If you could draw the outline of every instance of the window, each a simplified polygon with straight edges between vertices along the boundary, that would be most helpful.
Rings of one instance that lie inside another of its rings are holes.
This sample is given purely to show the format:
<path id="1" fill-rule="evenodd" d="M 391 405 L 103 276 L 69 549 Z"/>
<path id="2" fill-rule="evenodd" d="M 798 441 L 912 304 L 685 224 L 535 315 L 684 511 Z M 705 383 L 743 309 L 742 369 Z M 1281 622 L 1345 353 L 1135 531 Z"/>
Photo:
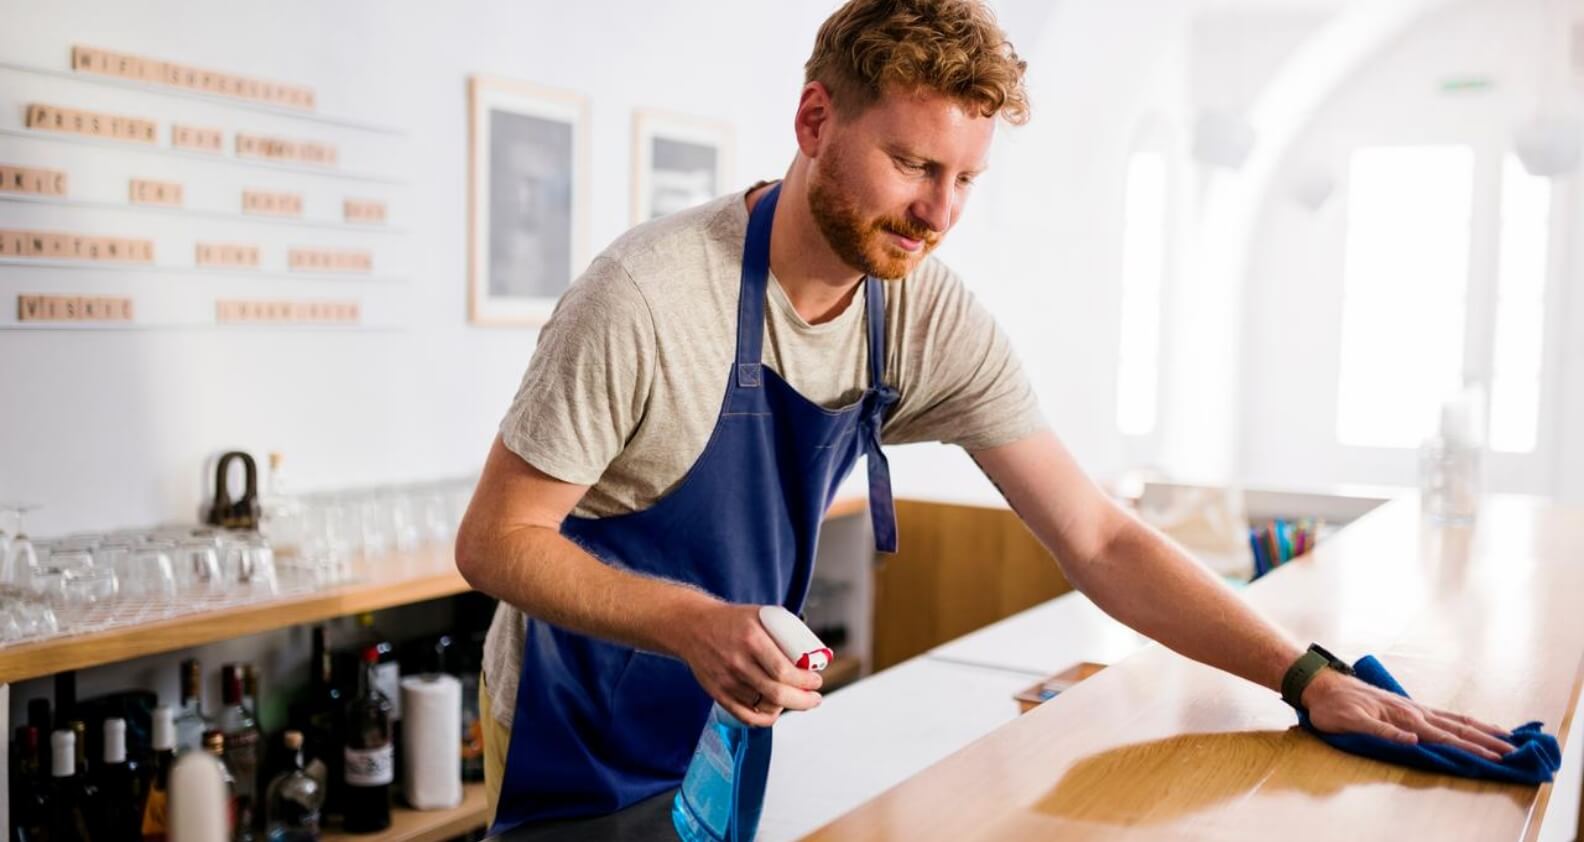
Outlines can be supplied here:
<path id="1" fill-rule="evenodd" d="M 1474 154 L 1465 146 L 1404 146 L 1359 148 L 1351 155 L 1348 175 L 1337 425 L 1337 439 L 1347 446 L 1414 447 L 1434 429 L 1440 402 L 1460 386 L 1463 379 L 1465 301 L 1468 282 Z"/>
<path id="2" fill-rule="evenodd" d="M 1548 263 L 1551 180 L 1529 174 L 1515 158 L 1508 156 L 1503 167 L 1498 272 L 1496 283 L 1496 318 L 1493 349 L 1490 414 L 1490 447 L 1497 451 L 1525 453 L 1534 451 L 1538 426 L 1544 322 L 1544 300 Z"/>
<path id="3" fill-rule="evenodd" d="M 1131 155 L 1126 174 L 1122 239 L 1122 292 L 1117 414 L 1118 429 L 1126 435 L 1148 435 L 1154 428 L 1157 410 L 1158 370 L 1161 311 L 1161 293 L 1166 266 L 1166 247 L 1168 224 L 1168 191 L 1166 162 L 1162 153 L 1143 151 Z"/>

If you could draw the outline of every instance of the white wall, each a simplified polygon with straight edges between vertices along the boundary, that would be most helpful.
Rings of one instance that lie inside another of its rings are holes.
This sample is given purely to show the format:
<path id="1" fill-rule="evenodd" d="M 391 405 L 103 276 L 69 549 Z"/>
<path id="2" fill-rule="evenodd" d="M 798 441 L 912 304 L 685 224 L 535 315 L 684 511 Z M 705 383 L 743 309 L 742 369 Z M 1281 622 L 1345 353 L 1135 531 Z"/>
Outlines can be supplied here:
<path id="1" fill-rule="evenodd" d="M 1028 66 L 1034 117 L 1026 126 L 1001 130 L 993 165 L 940 254 L 961 272 L 1011 337 L 1039 396 L 1047 419 L 1089 472 L 1103 478 L 1154 458 L 1156 436 L 1130 440 L 1116 427 L 1116 378 L 1119 347 L 1122 198 L 1125 164 L 1142 126 L 1150 121 L 1167 127 L 1166 145 L 1176 189 L 1172 208 L 1179 216 L 1188 210 L 1184 138 L 1170 129 L 1184 124 L 1186 94 L 1186 34 L 1190 21 L 1188 4 L 1143 0 L 1077 0 L 1063 3 L 998 3 L 1002 20 Z M 891 458 L 898 495 L 931 499 L 999 502 L 999 495 L 964 454 L 941 446 L 917 445 L 895 449 Z"/>
<path id="2" fill-rule="evenodd" d="M 223 447 L 287 453 L 298 486 L 312 488 L 460 474 L 475 469 L 533 348 L 533 331 L 473 328 L 465 325 L 465 78 L 481 71 L 584 92 L 592 103 L 594 148 L 592 245 L 598 249 L 628 225 L 630 114 L 637 107 L 664 108 L 728 121 L 736 125 L 738 184 L 781 174 L 793 151 L 790 121 L 813 32 L 834 4 L 730 3 L 702 10 L 694 3 L 586 4 L 469 3 L 441 16 L 416 3 L 272 4 L 267 7 L 208 4 L 71 2 L 42 7 L 5 0 L 6 19 L 25 22 L 0 32 L 0 55 L 12 61 L 61 67 L 71 43 L 85 43 L 315 85 L 323 112 L 401 126 L 409 136 L 394 154 L 410 181 L 392 209 L 411 236 L 387 246 L 411 281 L 409 328 L 388 332 L 186 331 L 0 333 L 0 358 L 13 362 L 0 371 L 0 393 L 13 408 L 0 414 L 0 499 L 25 498 L 46 504 L 33 522 L 36 535 L 191 517 L 205 486 L 203 459 Z M 1092 472 L 1106 476 L 1153 455 L 1153 441 L 1125 440 L 1114 423 L 1122 171 L 1133 134 L 1150 114 L 1181 126 L 1187 9 L 1161 0 L 1045 2 L 1020 0 L 996 4 L 1009 35 L 1029 62 L 1034 122 L 1001 131 L 996 163 L 943 251 L 1013 336 L 1053 424 Z M 961 453 L 926 446 L 902 449 L 895 458 L 900 493 L 924 497 L 995 496 Z"/>
<path id="3" fill-rule="evenodd" d="M 192 517 L 203 487 L 202 461 L 223 447 L 285 452 L 301 487 L 322 487 L 460 474 L 476 469 L 534 347 L 533 331 L 468 327 L 465 320 L 465 78 L 483 72 L 584 92 L 591 100 L 594 144 L 592 242 L 601 247 L 628 225 L 631 110 L 644 106 L 731 121 L 737 128 L 738 183 L 781 174 L 793 150 L 790 121 L 813 32 L 831 4 L 729 3 L 702 10 L 694 3 L 593 4 L 477 2 L 440 9 L 415 2 L 280 3 L 74 2 L 39 4 L 7 0 L 0 7 L 0 59 L 64 68 L 70 44 L 81 43 L 316 86 L 322 112 L 402 127 L 409 137 L 400 152 L 409 186 L 393 201 L 392 217 L 409 231 L 401 273 L 411 278 L 409 326 L 405 330 L 339 333 L 275 330 L 244 331 L 0 332 L 0 499 L 24 498 L 45 504 L 33 521 L 35 535 Z M 0 160 L 19 153 L 28 142 L 0 137 Z M 61 144 L 64 155 L 81 155 L 85 148 Z"/>
<path id="4" fill-rule="evenodd" d="M 1417 480 L 1414 451 L 1340 447 L 1335 436 L 1347 153 L 1354 147 L 1381 143 L 1460 142 L 1475 146 L 1481 158 L 1475 223 L 1477 231 L 1493 226 L 1494 173 L 1510 145 L 1511 133 L 1535 108 L 1537 29 L 1530 5 L 1463 1 L 1427 16 L 1387 50 L 1361 67 L 1316 115 L 1284 156 L 1262 205 L 1247 264 L 1241 400 L 1241 468 L 1251 484 L 1315 486 L 1349 482 L 1412 485 Z M 1578 348 L 1567 351 L 1562 342 L 1571 342 L 1563 309 L 1576 294 L 1578 267 L 1565 251 L 1578 239 L 1561 237 L 1565 270 L 1554 276 L 1548 323 L 1547 385 L 1552 390 L 1542 407 L 1542 458 L 1491 457 L 1490 481 L 1495 490 L 1564 495 L 1565 447 L 1578 447 L 1564 413 L 1579 403 Z M 1316 164 L 1329 169 L 1338 178 L 1335 194 L 1317 213 L 1301 208 L 1290 196 L 1294 181 Z M 1448 94 L 1438 90 L 1442 80 L 1473 76 L 1492 78 L 1494 86 L 1485 92 Z M 1488 282 L 1495 260 L 1476 235 L 1470 290 Z M 1556 231 L 1576 230 L 1572 178 L 1557 182 L 1559 212 L 1569 217 Z M 1414 342 L 1411 314 L 1404 314 L 1403 342 Z"/>

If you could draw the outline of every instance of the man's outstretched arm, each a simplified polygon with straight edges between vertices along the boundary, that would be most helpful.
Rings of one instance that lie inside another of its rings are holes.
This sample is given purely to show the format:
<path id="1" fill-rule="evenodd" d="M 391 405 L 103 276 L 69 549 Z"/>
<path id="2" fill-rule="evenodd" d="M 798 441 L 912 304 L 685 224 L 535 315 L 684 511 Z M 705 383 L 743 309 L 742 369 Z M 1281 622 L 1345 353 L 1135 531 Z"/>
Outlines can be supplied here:
<path id="1" fill-rule="evenodd" d="M 1305 649 L 1239 597 L 1220 578 L 1165 537 L 1116 504 L 1084 473 L 1053 432 L 1044 430 L 1016 442 L 971 454 L 1016 512 L 1060 564 L 1069 582 L 1112 617 L 1183 655 L 1279 692 L 1284 674 Z M 1495 761 L 1513 748 L 1498 738 L 1507 732 L 1459 714 L 1436 710 L 1331 670 L 1324 670 L 1304 691 L 1302 701 L 1315 727 L 1328 732 L 1366 733 L 1403 743 L 1426 742 L 1454 745 Z"/>

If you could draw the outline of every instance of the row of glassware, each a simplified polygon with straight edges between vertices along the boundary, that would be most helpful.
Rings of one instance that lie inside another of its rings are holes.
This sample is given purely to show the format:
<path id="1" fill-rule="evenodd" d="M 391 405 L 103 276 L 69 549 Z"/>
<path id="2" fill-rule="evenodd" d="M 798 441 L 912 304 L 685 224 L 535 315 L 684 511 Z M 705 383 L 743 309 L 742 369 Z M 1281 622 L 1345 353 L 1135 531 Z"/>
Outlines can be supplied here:
<path id="1" fill-rule="evenodd" d="M 447 552 L 473 489 L 472 479 L 288 496 L 276 494 L 262 500 L 259 531 L 238 531 L 187 524 L 75 534 L 49 539 L 30 539 L 23 520 L 32 506 L 0 506 L 0 644 L 100 629 L 200 610 L 212 610 L 348 582 L 369 566 L 405 563 L 422 551 Z"/>

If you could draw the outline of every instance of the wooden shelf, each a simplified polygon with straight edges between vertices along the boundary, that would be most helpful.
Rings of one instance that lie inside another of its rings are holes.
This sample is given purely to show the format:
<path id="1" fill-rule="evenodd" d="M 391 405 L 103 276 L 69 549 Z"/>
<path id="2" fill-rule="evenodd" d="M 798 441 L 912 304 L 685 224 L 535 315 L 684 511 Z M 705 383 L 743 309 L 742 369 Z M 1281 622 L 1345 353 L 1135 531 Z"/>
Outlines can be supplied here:
<path id="1" fill-rule="evenodd" d="M 484 828 L 488 820 L 486 800 L 483 783 L 464 784 L 463 802 L 458 807 L 448 810 L 420 811 L 403 808 L 392 809 L 392 826 L 383 832 L 369 834 L 351 834 L 334 830 L 325 832 L 321 837 L 324 842 L 438 842 Z"/>
<path id="2" fill-rule="evenodd" d="M 455 595 L 470 590 L 447 553 L 424 556 L 399 556 L 384 558 L 360 571 L 357 583 L 329 588 L 312 594 L 187 615 L 128 627 L 0 648 L 0 684 L 80 669 L 348 615 Z"/>
<path id="3" fill-rule="evenodd" d="M 289 627 L 455 595 L 471 589 L 457 572 L 449 552 L 387 557 L 359 567 L 356 583 L 330 588 L 308 595 L 284 598 L 220 610 L 192 614 L 110 630 L 0 647 L 0 685 Z M 827 519 L 863 512 L 867 507 L 866 497 L 840 498 L 829 508 Z"/>

